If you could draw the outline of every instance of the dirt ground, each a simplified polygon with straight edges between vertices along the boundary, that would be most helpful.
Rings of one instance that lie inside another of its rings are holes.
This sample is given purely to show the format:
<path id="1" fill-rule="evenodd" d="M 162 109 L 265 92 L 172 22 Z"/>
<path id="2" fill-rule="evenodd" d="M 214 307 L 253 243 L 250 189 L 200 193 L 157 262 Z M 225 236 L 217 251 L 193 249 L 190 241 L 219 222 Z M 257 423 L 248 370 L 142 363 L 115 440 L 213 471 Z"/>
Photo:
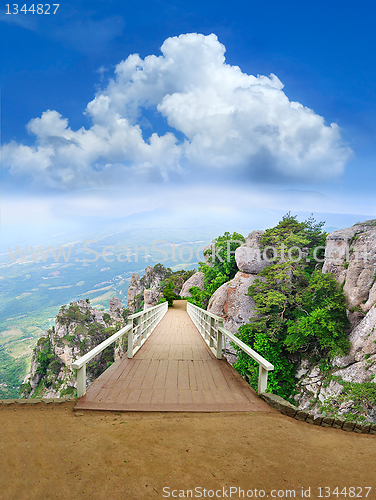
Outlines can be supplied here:
<path id="1" fill-rule="evenodd" d="M 303 498 L 363 498 L 376 499 L 376 435 L 364 435 L 310 425 L 284 416 L 276 411 L 247 413 L 122 413 L 94 411 L 74 412 L 74 401 L 57 405 L 12 405 L 0 407 L 0 500 L 44 500 L 55 499 L 126 500 L 174 498 Z"/>

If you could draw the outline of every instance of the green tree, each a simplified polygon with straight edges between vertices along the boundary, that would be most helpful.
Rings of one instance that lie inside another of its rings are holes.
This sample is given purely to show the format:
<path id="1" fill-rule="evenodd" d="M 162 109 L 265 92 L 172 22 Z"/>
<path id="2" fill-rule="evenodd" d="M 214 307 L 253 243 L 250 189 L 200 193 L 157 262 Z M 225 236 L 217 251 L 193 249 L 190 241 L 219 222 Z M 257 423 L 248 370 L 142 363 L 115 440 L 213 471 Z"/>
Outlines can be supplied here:
<path id="1" fill-rule="evenodd" d="M 173 306 L 173 301 L 177 299 L 177 297 L 178 297 L 174 291 L 174 284 L 171 280 L 165 287 L 163 291 L 163 296 L 168 302 L 168 306 L 171 307 Z"/>
<path id="2" fill-rule="evenodd" d="M 287 321 L 287 335 L 285 341 L 285 345 L 290 352 L 308 353 L 316 359 L 326 356 L 332 358 L 337 355 L 346 354 L 350 345 L 347 333 L 348 322 L 346 314 L 346 305 L 344 296 L 333 275 L 329 274 L 323 274 L 319 271 L 314 271 L 310 277 L 308 284 L 297 299 L 298 304 L 295 313 L 296 319 Z"/>
<path id="3" fill-rule="evenodd" d="M 54 354 L 51 349 L 49 338 L 42 337 L 38 340 L 37 347 L 40 348 L 36 358 L 36 362 L 38 365 L 36 372 L 41 374 L 42 376 L 46 375 L 48 368 L 50 364 L 55 358 Z"/>
<path id="4" fill-rule="evenodd" d="M 317 246 L 322 246 L 326 235 L 321 230 L 323 223 L 316 223 L 312 217 L 304 222 L 300 222 L 288 212 L 277 226 L 266 231 L 260 241 L 262 249 L 269 258 L 275 257 L 271 265 L 263 269 L 250 287 L 248 293 L 255 300 L 257 316 L 251 319 L 250 323 L 241 327 L 238 332 L 238 337 L 276 366 L 268 377 L 268 390 L 287 398 L 292 396 L 294 391 L 296 366 L 303 356 L 315 361 L 323 358 L 330 358 L 337 354 L 344 354 L 348 351 L 347 320 L 344 296 L 334 277 L 317 269 Z M 248 376 L 253 387 L 257 389 L 257 364 L 238 348 L 238 360 L 234 367 L 244 376 Z"/>
<path id="5" fill-rule="evenodd" d="M 245 238 L 240 234 L 236 232 L 232 233 L 226 232 L 221 236 L 217 237 L 212 243 L 205 253 L 208 263 L 199 262 L 199 271 L 204 273 L 204 282 L 202 290 L 197 287 L 193 287 L 189 290 L 192 296 L 189 301 L 202 308 L 206 308 L 210 298 L 217 289 L 223 284 L 231 280 L 238 271 L 235 259 L 235 251 L 241 244 L 245 242 Z"/>

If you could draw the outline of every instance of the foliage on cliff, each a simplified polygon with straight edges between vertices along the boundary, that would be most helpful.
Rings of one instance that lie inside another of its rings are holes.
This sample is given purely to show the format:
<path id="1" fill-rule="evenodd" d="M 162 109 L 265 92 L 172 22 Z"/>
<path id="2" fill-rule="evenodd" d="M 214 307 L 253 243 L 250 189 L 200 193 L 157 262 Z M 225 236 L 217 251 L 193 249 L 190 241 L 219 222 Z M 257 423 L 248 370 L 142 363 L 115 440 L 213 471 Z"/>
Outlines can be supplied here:
<path id="1" fill-rule="evenodd" d="M 166 271 L 165 278 L 161 284 L 161 288 L 163 293 L 163 297 L 168 301 L 169 306 L 173 306 L 173 301 L 179 298 L 179 294 L 184 283 L 186 281 L 195 273 L 195 270 L 188 271 L 184 270 L 172 271 L 171 268 L 167 268 Z M 157 264 L 154 268 L 158 266 L 164 267 L 161 264 Z"/>
<path id="2" fill-rule="evenodd" d="M 171 306 L 174 300 L 179 298 L 179 294 L 184 283 L 187 280 L 195 273 L 195 270 L 188 271 L 184 270 L 172 271 L 172 268 L 165 268 L 162 263 L 158 263 L 152 268 L 147 268 L 144 276 L 140 280 L 140 288 L 141 292 L 135 296 L 132 303 L 134 306 L 134 313 L 142 311 L 144 307 L 144 297 L 143 293 L 145 289 L 151 288 L 161 293 L 164 298 L 169 302 L 169 306 Z"/>
<path id="3" fill-rule="evenodd" d="M 161 264 L 159 263 L 154 266 L 154 270 L 161 269 L 164 271 L 165 277 L 161 283 L 162 291 L 167 287 L 173 289 L 177 295 L 179 293 L 185 281 L 186 281 L 197 271 L 193 270 L 180 270 L 174 271 L 170 268 L 166 268 Z"/>
<path id="4" fill-rule="evenodd" d="M 78 303 L 72 303 L 67 306 L 62 306 L 56 318 L 55 327 L 47 331 L 45 335 L 40 338 L 34 350 L 33 357 L 35 367 L 30 380 L 20 386 L 20 394 L 24 397 L 40 397 L 46 394 L 57 396 L 73 396 L 76 391 L 75 386 L 75 374 L 69 365 L 62 361 L 62 354 L 64 359 L 70 356 L 73 360 L 87 352 L 110 336 L 121 327 L 122 323 L 114 322 L 108 313 L 104 313 L 100 322 L 96 317 L 97 311 L 89 306 L 89 301 Z M 114 345 L 112 344 L 87 364 L 87 375 L 89 379 L 96 379 L 114 360 Z"/>
<path id="5" fill-rule="evenodd" d="M 371 413 L 376 417 L 376 385 L 374 381 L 360 383 L 344 381 L 338 377 L 332 377 L 336 380 L 343 386 L 342 392 L 335 396 L 330 397 L 321 404 L 320 411 L 326 416 L 337 418 L 338 417 L 344 418 L 349 421 L 355 421 L 365 423 L 369 418 Z M 347 412 L 343 412 L 344 408 L 346 408 Z"/>
<path id="6" fill-rule="evenodd" d="M 235 251 L 241 244 L 245 242 L 245 238 L 240 234 L 236 232 L 232 233 L 227 232 L 213 240 L 212 245 L 204 252 L 207 259 L 207 263 L 199 262 L 199 271 L 204 274 L 204 281 L 203 288 L 193 287 L 189 290 L 192 296 L 188 298 L 188 301 L 200 307 L 206 309 L 208 303 L 210 298 L 217 289 L 223 284 L 234 278 L 238 270 L 235 258 Z"/>
<path id="7" fill-rule="evenodd" d="M 317 247 L 323 247 L 326 235 L 321 230 L 323 223 L 317 223 L 311 218 L 304 222 L 297 221 L 296 217 L 286 214 L 277 226 L 266 231 L 261 240 L 264 249 L 270 258 L 275 257 L 272 265 L 263 269 L 249 289 L 248 295 L 252 296 L 256 304 L 256 311 L 259 315 L 251 319 L 249 324 L 239 327 L 238 337 L 275 366 L 268 378 L 268 390 L 285 398 L 290 398 L 294 394 L 296 366 L 301 358 L 307 358 L 314 362 L 324 358 L 329 359 L 336 355 L 346 354 L 349 347 L 348 335 L 346 329 L 348 323 L 344 296 L 334 277 L 330 274 L 322 274 L 317 261 L 321 259 Z M 238 360 L 235 367 L 242 375 L 248 377 L 252 386 L 257 388 L 258 365 L 238 348 Z"/>

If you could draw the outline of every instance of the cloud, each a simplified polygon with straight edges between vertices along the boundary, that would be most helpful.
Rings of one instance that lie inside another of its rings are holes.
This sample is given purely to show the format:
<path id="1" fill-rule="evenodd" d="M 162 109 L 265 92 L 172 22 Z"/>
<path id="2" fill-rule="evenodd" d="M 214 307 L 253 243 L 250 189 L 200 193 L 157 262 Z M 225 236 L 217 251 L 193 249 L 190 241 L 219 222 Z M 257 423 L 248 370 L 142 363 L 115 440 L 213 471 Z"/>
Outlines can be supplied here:
<path id="1" fill-rule="evenodd" d="M 13 142 L 3 147 L 3 162 L 14 176 L 32 178 L 34 184 L 57 188 L 70 189 L 108 185 L 130 182 L 165 182 L 204 174 L 220 180 L 234 179 L 252 181 L 321 181 L 340 177 L 351 151 L 342 141 L 337 124 L 325 125 L 324 118 L 297 102 L 290 101 L 283 91 L 283 85 L 276 75 L 254 76 L 243 73 L 239 67 L 226 64 L 224 47 L 214 34 L 207 36 L 193 33 L 169 38 L 162 44 L 160 56 L 150 55 L 143 59 L 137 54 L 133 54 L 117 65 L 113 77 L 105 88 L 98 92 L 85 111 L 92 124 L 90 128 L 74 131 L 69 127 L 68 120 L 55 111 L 48 110 L 28 123 L 28 131 L 36 137 L 34 146 L 19 145 Z M 146 138 L 147 113 L 151 112 L 164 121 L 164 133 L 159 129 Z"/>

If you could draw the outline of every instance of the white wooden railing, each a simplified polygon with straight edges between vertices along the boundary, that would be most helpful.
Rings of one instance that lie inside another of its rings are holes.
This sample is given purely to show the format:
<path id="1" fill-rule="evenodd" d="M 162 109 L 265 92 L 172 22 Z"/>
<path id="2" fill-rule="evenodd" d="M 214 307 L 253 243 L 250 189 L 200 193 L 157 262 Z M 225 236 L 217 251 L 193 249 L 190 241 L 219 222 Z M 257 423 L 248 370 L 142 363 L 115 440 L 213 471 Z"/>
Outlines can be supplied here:
<path id="1" fill-rule="evenodd" d="M 187 301 L 187 311 L 193 322 L 218 360 L 222 358 L 222 353 L 225 348 L 223 342 L 226 337 L 240 348 L 259 364 L 258 390 L 256 391 L 260 394 L 266 391 L 268 372 L 274 370 L 274 366 L 230 332 L 223 327 L 223 318 L 202 309 Z"/>
<path id="2" fill-rule="evenodd" d="M 128 358 L 132 358 L 134 354 L 138 351 L 168 310 L 168 302 L 165 302 L 150 309 L 128 316 L 127 321 L 127 325 L 80 358 L 72 364 L 72 368 L 77 370 L 77 396 L 82 397 L 86 392 L 86 364 L 111 344 L 128 333 L 128 348 L 127 352 Z"/>
<path id="3" fill-rule="evenodd" d="M 168 302 L 166 301 L 145 311 L 140 312 L 132 315 L 127 318 L 128 325 L 131 329 L 128 334 L 128 358 L 132 358 L 144 343 L 161 320 L 168 310 Z"/>

